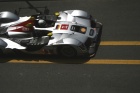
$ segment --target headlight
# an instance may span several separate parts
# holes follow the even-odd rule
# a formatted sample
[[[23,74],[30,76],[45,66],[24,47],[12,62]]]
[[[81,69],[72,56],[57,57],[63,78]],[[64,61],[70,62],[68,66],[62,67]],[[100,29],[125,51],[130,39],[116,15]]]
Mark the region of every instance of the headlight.
[[[61,14],[59,12],[55,12],[55,16],[59,16]]]

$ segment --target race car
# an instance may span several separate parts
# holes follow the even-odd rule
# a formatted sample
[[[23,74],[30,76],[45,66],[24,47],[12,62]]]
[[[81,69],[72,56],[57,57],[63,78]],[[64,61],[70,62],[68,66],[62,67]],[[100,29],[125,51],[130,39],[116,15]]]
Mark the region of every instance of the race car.
[[[83,55],[94,56],[95,54],[99,43],[102,30],[102,25],[100,22],[96,22],[95,19],[93,19],[91,15],[86,12],[82,10],[68,10],[64,11],[56,12],[55,15],[43,15],[43,17],[39,15],[26,16],[24,17],[19,17],[13,13],[7,11],[3,12],[0,12],[0,48],[3,53],[8,49],[13,50],[13,51],[17,50],[21,51],[25,53],[38,54],[53,54],[62,55],[66,57],[85,56]]]

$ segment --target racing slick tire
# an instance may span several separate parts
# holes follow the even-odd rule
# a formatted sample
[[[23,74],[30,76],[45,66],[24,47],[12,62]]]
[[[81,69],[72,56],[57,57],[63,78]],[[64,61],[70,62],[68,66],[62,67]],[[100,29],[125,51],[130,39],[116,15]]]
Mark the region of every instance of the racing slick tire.
[[[3,56],[4,54],[2,50],[0,48],[0,56]]]
[[[100,42],[101,40],[102,31],[102,27],[103,27],[101,23],[97,22],[96,24],[96,28],[99,28],[99,31],[97,37],[97,42]]]
[[[96,24],[96,28],[99,28],[99,31],[97,35],[96,41],[93,43],[95,43],[94,48],[94,54],[89,57],[95,57],[96,54],[100,44],[101,40],[102,33],[102,29],[103,25],[101,23],[97,22]]]
[[[77,52],[76,51],[73,47],[69,46],[62,46],[58,48],[58,53],[63,56],[68,58],[72,58],[76,56],[77,56]]]

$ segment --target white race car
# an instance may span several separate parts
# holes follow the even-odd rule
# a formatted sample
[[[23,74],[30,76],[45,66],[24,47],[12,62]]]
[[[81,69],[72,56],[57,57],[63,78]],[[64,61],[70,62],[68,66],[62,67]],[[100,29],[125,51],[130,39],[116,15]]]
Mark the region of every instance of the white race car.
[[[91,15],[86,12],[82,10],[68,10],[64,11],[61,11],[54,14],[56,15],[35,15],[31,16],[19,17],[13,13],[7,11],[3,12],[0,12],[0,52],[5,53],[10,50],[11,51],[17,52],[17,50],[24,53],[37,54],[57,54],[62,55],[66,57],[85,56],[94,56],[99,45],[102,31],[102,25],[100,22],[96,22],[95,19],[93,19]]]

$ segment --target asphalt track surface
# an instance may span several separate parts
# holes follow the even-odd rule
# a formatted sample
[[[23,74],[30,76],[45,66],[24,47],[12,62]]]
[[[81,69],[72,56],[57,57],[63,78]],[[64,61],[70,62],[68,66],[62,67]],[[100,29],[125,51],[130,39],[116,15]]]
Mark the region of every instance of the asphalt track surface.
[[[73,59],[67,59],[61,58],[54,56],[48,56],[45,58],[41,56],[25,56],[27,57],[17,56],[1,57],[0,62],[0,93],[139,93],[140,89],[139,87],[140,85],[140,43],[140,25],[139,27],[140,21],[140,7],[139,5],[140,1],[136,0],[76,0],[64,0],[62,1],[45,1],[31,2],[36,6],[45,6],[47,5],[50,10],[50,13],[54,13],[56,11],[66,10],[73,9],[79,9],[84,10],[90,13],[99,21],[103,23],[102,41],[98,49],[96,56],[91,59],[79,59],[81,58]],[[28,6],[23,2],[0,2],[0,11],[7,10],[13,11],[19,7],[23,7]],[[23,10],[20,15],[30,15],[33,11],[28,10]],[[83,63],[81,64],[65,64],[67,63]]]

